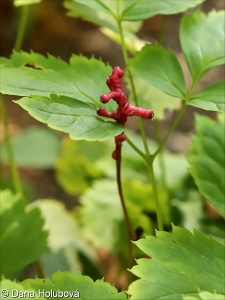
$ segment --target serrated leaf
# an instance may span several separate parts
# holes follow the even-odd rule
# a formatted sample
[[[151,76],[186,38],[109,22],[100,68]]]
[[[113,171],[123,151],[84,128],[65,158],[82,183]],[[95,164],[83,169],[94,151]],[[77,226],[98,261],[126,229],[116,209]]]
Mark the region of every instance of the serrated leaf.
[[[11,138],[11,142],[15,161],[18,167],[33,168],[44,168],[42,167],[50,168],[54,166],[56,158],[59,156],[60,145],[60,141],[59,137],[47,128],[42,128],[36,126],[24,130],[16,136]],[[3,161],[8,161],[8,157],[6,149],[3,143],[0,148],[0,156]]]
[[[44,298],[39,296],[32,288],[28,287],[25,288],[22,284],[3,278],[0,283],[1,297],[2,295],[1,299],[8,298],[8,299],[19,298],[23,298],[42,299],[46,299]]]
[[[107,76],[111,74],[111,70],[110,66],[106,65],[102,62],[93,58],[89,59],[82,56],[73,55],[70,59],[70,64],[67,63],[50,55],[46,57],[37,53],[13,52],[10,59],[8,59],[8,63],[4,60],[3,66],[1,68],[1,79],[0,92],[4,94],[23,96],[31,96],[33,95],[48,96],[52,93],[75,98],[81,101],[93,103],[97,107],[101,106],[100,100],[100,95],[108,92],[108,89],[105,83]]]
[[[1,254],[0,258],[1,266],[1,275],[8,277],[12,277],[20,270],[37,259],[46,249],[47,245],[47,233],[42,228],[44,223],[39,210],[37,208],[29,210],[26,209],[23,200],[18,196],[12,194],[8,189],[4,191],[1,191],[0,200],[1,236],[0,244]]]
[[[161,1],[155,0],[148,1],[144,0],[124,0],[124,9],[122,13],[122,20],[132,21],[143,20],[147,19],[159,14],[168,15],[174,14],[182,12],[199,4],[205,1],[206,0],[184,0],[180,1],[174,0],[159,0]]]
[[[191,152],[188,156],[188,161],[190,165],[190,172],[194,179],[201,193],[221,214],[225,215],[225,186],[224,175],[225,155],[224,157],[225,149],[225,138],[224,134],[225,126],[224,122],[220,121],[216,122],[204,116],[196,116],[196,128],[197,132],[193,139],[193,148]]]
[[[102,280],[98,280],[94,282],[90,277],[82,275],[74,275],[68,272],[57,272],[52,275],[52,281],[45,280],[36,278],[37,279],[27,279],[21,283],[25,287],[29,287],[39,292],[40,297],[42,294],[38,291],[45,291],[47,296],[47,291],[53,291],[59,295],[55,296],[59,299],[63,297],[67,299],[81,298],[83,300],[89,300],[96,299],[100,300],[107,299],[111,300],[116,299],[126,299],[126,294],[123,292],[118,292],[116,288],[108,283]],[[59,291],[66,292],[60,297]],[[70,297],[69,292],[73,293]]]
[[[30,5],[39,3],[43,0],[13,0],[14,7],[15,6],[19,6]]]
[[[146,45],[130,62],[130,66],[135,75],[140,77],[144,80],[151,84],[165,93],[170,95],[174,97],[183,99],[186,92],[185,87],[184,76],[180,65],[176,57],[171,51],[167,50],[160,45]]]
[[[69,193],[73,195],[81,194],[92,184],[94,180],[98,179],[104,176],[105,173],[104,168],[98,165],[98,161],[104,156],[106,152],[107,146],[104,142],[94,142],[82,141],[76,142],[71,140],[67,138],[62,141],[62,147],[61,154],[58,158],[56,162],[56,173],[57,179],[61,186]],[[112,155],[108,152],[108,157]]]
[[[104,140],[117,135],[123,131],[123,127],[118,123],[105,118],[98,117],[95,109],[91,106],[79,100],[63,96],[50,95],[50,98],[38,96],[34,96],[30,98],[25,97],[15,102],[28,111],[31,116],[40,121],[47,124],[51,128],[62,131],[70,135],[71,139],[78,140],[86,139],[91,141],[98,140]]]
[[[186,229],[173,226],[173,233],[158,231],[155,237],[146,236],[146,239],[142,239],[134,243],[151,258],[147,258],[137,260],[138,265],[132,268],[131,272],[140,278],[132,283],[129,287],[128,292],[131,296],[131,299],[144,299],[149,300],[153,299],[174,300],[181,300],[183,295],[190,296],[194,296],[198,294],[199,290],[207,291],[212,293],[215,291],[220,294],[225,294],[224,281],[224,268],[225,264],[224,253],[224,245],[208,237],[199,231],[195,230],[193,235]]]
[[[223,81],[224,82],[219,82],[209,86],[202,90],[192,96],[191,96],[190,100],[188,104],[205,110],[218,111],[225,111],[225,82]]]
[[[154,120],[157,119],[163,119],[165,116],[165,111],[168,110],[175,110],[181,107],[181,103],[180,99],[175,98],[167,94],[166,94],[159,89],[150,84],[144,80],[140,78],[136,77],[134,77],[135,89],[138,96],[138,102],[139,106],[147,109],[151,108],[154,112]],[[131,101],[133,101],[132,96],[131,97]]]
[[[225,17],[225,11],[212,11],[207,15],[200,11],[198,11],[193,14],[184,16],[181,23],[180,32],[181,43],[183,52],[194,82],[196,82],[208,71],[213,68],[225,63],[225,47],[224,43],[225,35],[224,21]]]

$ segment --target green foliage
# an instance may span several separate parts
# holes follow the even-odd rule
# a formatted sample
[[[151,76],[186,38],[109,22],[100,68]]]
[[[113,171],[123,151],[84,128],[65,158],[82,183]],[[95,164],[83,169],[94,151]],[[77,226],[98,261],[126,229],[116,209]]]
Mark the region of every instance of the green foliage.
[[[151,258],[138,259],[138,265],[132,268],[131,272],[140,278],[129,286],[128,292],[131,296],[131,299],[175,299],[173,300],[183,299],[181,295],[190,296],[195,296],[200,291],[215,292],[221,294],[225,294],[224,283],[224,268],[225,264],[224,257],[224,245],[208,237],[195,229],[193,235],[186,229],[173,226],[173,233],[163,232],[157,232],[155,237],[147,237],[134,243]]]
[[[98,117],[95,109],[90,105],[78,100],[64,96],[58,96],[51,93],[50,98],[39,96],[32,96],[31,98],[25,97],[16,102],[23,108],[29,112],[31,116],[42,122],[47,124],[51,128],[62,131],[69,134],[71,139],[78,140],[85,139],[91,141],[100,140],[104,140],[114,136],[122,132],[123,130],[123,126],[111,120]]]
[[[99,108],[101,102],[98,100],[101,94],[109,92],[105,84],[105,79],[111,71],[110,67],[99,60],[93,58],[89,59],[83,56],[72,55],[68,65],[68,63],[50,55],[46,57],[37,53],[17,52],[14,51],[9,59],[1,61],[1,93],[6,94],[32,97],[32,95],[45,96],[49,97],[51,93],[63,96],[71,97],[84,102],[91,103]]]
[[[103,177],[106,172],[102,166],[98,164],[99,160],[107,153],[107,159],[110,153],[107,149],[107,145],[103,142],[94,142],[82,141],[76,142],[69,139],[64,139],[62,142],[62,147],[61,154],[58,158],[56,164],[57,179],[62,186],[68,193],[77,195],[83,192],[92,184],[93,180]]]
[[[20,196],[13,195],[9,190],[1,191],[0,198],[1,237],[0,244],[1,254],[0,258],[1,270],[1,275],[8,277],[16,276],[16,273],[29,264],[37,260],[46,249],[47,239],[47,234],[43,229],[43,225],[44,223],[39,209],[29,209],[25,206],[24,202]],[[29,227],[29,234],[27,234],[27,230]]]
[[[179,98],[183,98],[185,94],[185,85],[183,73],[179,63],[175,56],[172,52],[165,49],[160,45],[146,45],[131,61],[131,69],[135,74],[164,92],[174,97]]]
[[[194,82],[197,82],[206,72],[215,67],[221,65],[225,63],[225,48],[224,43],[225,35],[224,20],[225,16],[224,11],[214,11],[210,12],[207,17],[202,11],[198,11],[193,14],[183,17],[181,24],[180,31],[180,36],[182,48],[184,55],[192,76]]]
[[[137,21],[144,20],[159,14],[163,14],[168,15],[178,13],[184,11],[189,8],[193,7],[203,2],[205,0],[185,0],[178,2],[175,0],[163,0],[159,2],[158,0],[153,0],[149,1],[143,0],[135,1],[137,0],[122,0],[118,1],[114,0],[102,0],[98,1],[90,0],[86,3],[81,0],[65,0],[65,7],[69,9],[71,16],[80,17],[104,27],[107,27],[113,30],[117,30],[117,21]]]
[[[44,228],[49,232],[48,241],[48,249],[41,258],[41,262],[45,276],[50,277],[52,273],[58,270],[65,271],[63,270],[68,270],[74,273],[77,273],[83,269],[82,263],[79,259],[79,252],[86,256],[88,260],[96,264],[97,259],[94,253],[88,245],[81,232],[81,230],[70,212],[67,211],[63,205],[55,200],[45,199],[41,199],[29,205],[32,207],[36,207],[40,210],[45,221],[45,225]]]
[[[192,151],[188,156],[188,160],[190,164],[190,172],[194,178],[197,185],[200,191],[205,198],[212,203],[212,204],[221,214],[225,215],[224,198],[225,192],[224,171],[225,159],[224,155],[225,151],[225,139],[224,134],[225,128],[224,119],[216,122],[204,116],[196,116],[196,126],[197,132],[193,139],[193,147]]]
[[[37,279],[27,279],[19,284],[8,280],[3,280],[1,284],[1,288],[9,291],[9,295],[11,295],[13,289],[16,289],[24,291],[36,291],[30,297],[36,296],[37,299],[49,298],[51,293],[55,293],[56,296],[53,298],[60,299],[64,296],[64,298],[69,299],[79,298],[84,300],[93,299],[106,299],[113,300],[126,299],[126,296],[124,292],[118,292],[116,288],[108,283],[98,279],[95,283],[90,277],[81,275],[74,275],[68,272],[57,272],[52,275],[52,281],[45,280],[36,278]],[[59,291],[64,294],[60,295]],[[72,295],[69,294],[70,291]],[[42,298],[41,296],[46,296]]]
[[[25,129],[17,135],[11,139],[12,147],[16,164],[20,167],[33,168],[49,168],[54,166],[56,158],[58,157],[60,148],[60,141],[59,137],[50,130],[46,128],[38,127],[36,126]],[[6,163],[8,159],[5,144],[0,145],[0,153],[1,159]],[[40,140],[42,141],[40,144]]]
[[[58,181],[66,192],[78,196],[80,206],[71,212],[56,200],[42,199],[26,206],[23,198],[8,191],[3,191],[0,198],[1,235],[1,290],[8,290],[10,297],[13,289],[33,294],[30,298],[40,299],[39,290],[70,293],[75,292],[82,299],[127,299],[127,295],[102,280],[92,281],[104,277],[119,276],[130,260],[132,265],[136,257],[138,264],[130,271],[139,278],[127,287],[126,280],[119,283],[119,289],[127,289],[131,299],[199,300],[224,299],[224,245],[195,229],[193,234],[186,230],[195,228],[222,239],[224,222],[220,215],[224,215],[224,164],[224,115],[218,113],[225,110],[224,99],[224,82],[213,82],[199,91],[198,84],[203,75],[224,63],[224,11],[212,11],[207,15],[199,11],[183,14],[180,27],[180,40],[183,54],[192,78],[191,89],[187,90],[182,68],[175,54],[161,45],[146,45],[140,50],[144,42],[136,36],[144,20],[159,14],[166,15],[183,12],[205,1],[201,0],[119,0],[65,0],[64,4],[70,16],[79,17],[102,27],[101,31],[121,45],[125,66],[125,80],[128,90],[129,99],[143,108],[152,108],[156,119],[163,119],[165,110],[180,110],[166,136],[161,138],[157,120],[152,127],[158,142],[147,139],[143,124],[139,123],[141,138],[126,130],[127,142],[123,144],[122,169],[122,186],[131,228],[132,241],[138,239],[132,246],[132,257],[128,258],[127,247],[126,224],[115,181],[119,177],[114,170],[115,162],[109,158],[113,146],[111,141],[104,141],[121,133],[125,128],[112,119],[98,117],[96,110],[102,105],[99,96],[110,92],[104,81],[112,72],[112,67],[93,57],[89,59],[81,55],[72,55],[68,63],[51,55],[46,57],[34,52],[13,52],[10,58],[0,58],[1,78],[0,93],[23,97],[17,103],[32,116],[52,128],[68,134],[72,141],[67,138],[63,139],[61,152],[59,156],[59,138],[48,130],[31,128],[12,140],[16,164],[23,167],[48,167],[55,168]],[[161,150],[185,111],[187,104],[203,109],[218,112],[216,122],[206,117],[197,116],[195,125],[196,133],[193,138],[193,148],[187,157]],[[29,279],[22,281],[22,272],[25,266],[37,260],[45,279]],[[119,266],[110,266],[106,273],[102,274],[104,261],[100,261],[98,255],[101,251],[119,262]],[[14,175],[16,170],[10,150],[10,142],[6,138],[10,166]],[[14,0],[14,6],[37,3],[41,0]],[[213,211],[215,219],[204,205],[207,199],[219,213]],[[117,106],[113,100],[104,106],[109,112]],[[6,152],[3,144],[1,158],[6,163]],[[186,228],[174,227],[171,233],[171,221]],[[3,112],[3,125],[7,133],[7,123]],[[194,180],[187,173],[187,160]],[[159,230],[154,238],[153,231],[156,226],[156,219]],[[23,282],[14,282],[4,277],[19,279]],[[146,235],[146,239],[139,239],[141,234]],[[143,229],[143,233],[138,234],[138,229]],[[168,232],[161,230],[163,225]],[[71,272],[54,272],[58,270]]]
[[[190,100],[189,104],[194,106],[205,110],[218,111],[225,111],[225,103],[224,98],[225,100],[225,95],[224,82],[219,82],[209,86],[197,93],[192,96]]]

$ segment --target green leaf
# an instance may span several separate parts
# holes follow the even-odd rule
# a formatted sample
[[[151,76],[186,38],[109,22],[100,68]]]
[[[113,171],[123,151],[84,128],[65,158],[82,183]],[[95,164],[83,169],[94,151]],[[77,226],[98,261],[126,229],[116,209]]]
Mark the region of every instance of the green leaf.
[[[58,270],[62,271],[65,270],[69,270],[74,273],[80,272],[83,268],[80,260],[79,259],[79,253],[81,253],[94,263],[96,263],[97,260],[93,252],[87,242],[85,241],[80,228],[73,217],[71,213],[65,209],[64,205],[55,200],[45,199],[41,199],[43,200],[36,201],[31,204],[30,207],[36,207],[40,210],[45,221],[45,229],[49,232],[48,241],[48,250],[41,258],[41,260],[44,272],[49,276],[54,272]]]
[[[180,99],[175,98],[167,94],[166,94],[159,89],[150,84],[144,80],[138,77],[134,77],[135,87],[136,92],[138,96],[138,103],[140,107],[148,109],[151,108],[154,112],[154,120],[157,119],[163,119],[165,116],[165,111],[168,110],[175,110],[180,108],[181,104],[181,103]],[[133,98],[132,97],[132,92],[131,94],[131,101],[134,102]],[[129,82],[128,85],[129,87]]]
[[[190,172],[194,179],[196,184],[199,189],[201,194],[223,215],[225,215],[225,200],[224,198],[225,192],[224,171],[225,159],[224,155],[225,151],[225,138],[224,134],[225,126],[224,121],[220,121],[216,122],[204,116],[196,116],[196,128],[197,132],[193,139],[193,148],[191,152],[188,156],[188,161],[190,165]]]
[[[224,21],[225,15],[225,11],[212,11],[207,15],[200,11],[198,11],[193,14],[184,16],[181,23],[180,32],[181,43],[183,52],[194,82],[196,82],[208,71],[213,68],[225,63],[225,47],[224,43],[225,35]]]
[[[59,156],[60,144],[60,138],[49,129],[36,126],[25,129],[20,133],[14,137],[11,138],[12,147],[16,164],[20,167],[31,168],[44,168],[42,167],[50,168],[54,166],[56,158]],[[8,157],[5,145],[3,143],[0,148],[1,159],[4,161],[8,161]],[[24,153],[26,148],[26,154]]]
[[[1,299],[5,299],[22,298],[41,299],[46,299],[42,297],[39,297],[37,293],[32,288],[28,287],[25,288],[21,283],[18,283],[14,281],[9,280],[4,278],[5,279],[2,279],[0,283]]]
[[[205,291],[201,291],[197,296],[188,296],[184,295],[182,299],[185,300],[224,300],[224,294],[213,293]]]
[[[86,2],[82,0],[67,0],[65,3],[65,7],[71,12],[68,14],[77,17],[81,17],[91,22],[96,23],[101,26],[109,28],[116,31],[117,27],[116,20],[127,21],[135,21],[144,20],[159,14],[169,15],[172,14],[180,13],[201,3],[205,0],[183,0],[178,2],[177,0],[161,0],[160,2],[157,0],[145,1],[147,0],[119,0],[121,1],[113,0],[101,0],[97,1],[93,0],[90,0]]]
[[[191,96],[190,100],[188,104],[205,110],[218,111],[225,111],[225,82],[223,81],[224,82],[219,82],[209,86],[197,93]]]
[[[149,258],[140,259],[137,261],[138,265],[133,267],[131,272],[140,278],[132,283],[129,287],[128,292],[131,296],[131,299],[146,299],[181,300],[183,295],[190,296],[194,296],[198,294],[199,290],[207,291],[212,293],[215,292],[221,294],[225,294],[224,281],[224,268],[225,264],[224,253],[225,250],[224,245],[203,234],[202,232],[195,230],[193,235],[186,229],[173,226],[173,233],[158,231],[155,237],[148,236],[144,239],[134,242]]]
[[[79,100],[63,96],[50,95],[50,98],[38,96],[34,96],[30,98],[25,97],[15,102],[28,111],[31,116],[40,121],[47,124],[51,128],[62,131],[70,135],[71,139],[78,140],[86,139],[91,141],[98,140],[104,140],[117,135],[123,131],[123,126],[118,123],[106,118],[99,117],[93,107]]]
[[[33,262],[43,253],[46,248],[47,240],[47,233],[42,228],[44,223],[40,214],[40,210],[36,208],[30,210],[25,207],[24,203],[20,197],[12,194],[9,190],[1,191],[0,200],[0,208],[1,228],[0,226],[1,234],[0,246],[1,252],[0,260],[1,268],[1,274],[8,278],[13,276],[24,267]]]
[[[64,3],[65,8],[69,10],[67,14],[72,17],[79,17],[83,19],[98,25],[102,27],[105,27],[110,29],[114,31],[118,31],[117,27],[118,27],[117,23],[113,16],[115,12],[116,8],[116,2],[113,0],[107,1],[107,0],[103,2],[103,1],[89,1],[69,0],[65,0]]]
[[[72,299],[77,298],[79,291],[79,297],[83,300],[87,300],[98,299],[100,300],[107,299],[111,300],[116,299],[126,299],[126,294],[123,292],[118,292],[116,288],[108,283],[102,280],[98,280],[94,282],[90,277],[81,275],[74,275],[68,272],[57,272],[52,275],[52,281],[45,280],[41,279],[27,279],[21,284],[25,287],[30,287],[38,291],[54,291],[60,293],[58,291],[65,292],[63,299]],[[67,292],[73,292],[74,294],[73,296],[69,296]],[[58,294],[58,299],[63,297]],[[43,294],[39,293],[40,297]]]
[[[62,147],[61,154],[56,162],[56,173],[57,179],[61,186],[69,193],[73,195],[81,194],[92,184],[94,180],[98,179],[104,176],[105,172],[103,167],[98,164],[99,160],[107,153],[108,155],[107,157],[111,156],[110,152],[106,151],[107,147],[106,143],[102,142],[94,142],[82,141],[76,142],[67,138],[62,141]]]
[[[144,0],[124,0],[124,9],[122,13],[122,20],[132,21],[143,20],[147,19],[159,14],[168,15],[180,13],[201,3],[205,1],[203,0],[184,0],[180,1],[174,0],[159,0],[161,1],[155,0],[148,1]]]
[[[15,6],[21,6],[35,4],[39,3],[43,0],[13,0],[14,7]]]
[[[0,92],[4,94],[23,96],[31,96],[33,95],[48,96],[52,93],[75,98],[81,101],[93,103],[97,107],[101,106],[100,100],[100,95],[108,92],[108,88],[105,83],[107,76],[111,74],[111,70],[110,66],[106,65],[102,62],[93,58],[89,59],[82,56],[73,55],[70,59],[70,64],[67,63],[50,55],[48,57],[35,53],[17,52],[13,52],[10,59],[6,63],[5,59],[1,69],[1,79]]]
[[[133,75],[141,77],[141,78],[167,94],[177,98],[184,98],[185,92],[185,87],[184,76],[180,65],[177,59],[174,54],[170,51],[165,49],[159,45],[146,45],[130,62],[131,71],[135,73]]]

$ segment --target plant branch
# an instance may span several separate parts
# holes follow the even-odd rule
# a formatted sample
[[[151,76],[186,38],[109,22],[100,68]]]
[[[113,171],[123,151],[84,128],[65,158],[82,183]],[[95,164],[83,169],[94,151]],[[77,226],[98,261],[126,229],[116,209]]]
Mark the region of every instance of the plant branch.
[[[126,135],[126,140],[127,142],[131,147],[132,148],[143,158],[146,159],[146,158],[145,154],[132,142]]]
[[[4,138],[7,152],[10,166],[11,170],[11,173],[15,190],[16,193],[22,195],[22,190],[18,172],[15,162],[12,149],[10,140],[10,136],[8,128],[8,122],[5,105],[4,102],[2,95],[0,95],[1,113],[2,117],[3,125]]]
[[[132,246],[131,242],[133,237],[132,234],[131,224],[129,218],[124,198],[122,189],[121,176],[121,152],[122,144],[120,144],[121,145],[118,145],[116,151],[117,149],[116,167],[117,181],[117,185],[120,199],[124,216],[126,228],[128,245],[128,268],[130,269],[132,265]]]
[[[160,151],[161,151],[168,139],[175,129],[179,122],[181,118],[182,117],[187,105],[187,104],[185,101],[175,120],[174,121],[174,122],[169,130],[167,134],[161,143],[158,148],[153,154],[153,160],[157,155]]]

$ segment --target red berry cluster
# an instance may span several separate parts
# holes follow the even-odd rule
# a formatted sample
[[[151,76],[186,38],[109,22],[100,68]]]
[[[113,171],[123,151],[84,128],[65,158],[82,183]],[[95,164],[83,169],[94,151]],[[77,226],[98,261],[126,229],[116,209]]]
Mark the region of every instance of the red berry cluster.
[[[121,79],[124,75],[124,71],[119,68],[120,67],[115,67],[112,72],[112,75],[108,77],[106,83],[110,90],[108,94],[101,95],[100,100],[104,104],[109,102],[110,99],[112,99],[119,105],[116,109],[111,112],[107,112],[103,107],[97,110],[97,115],[101,116],[114,119],[124,126],[127,121],[128,116],[138,116],[147,119],[152,119],[154,115],[153,111],[150,109],[145,109],[138,107],[136,107],[128,103],[126,96],[123,92],[121,88],[122,82],[121,84]],[[126,138],[126,137],[123,131],[122,133],[116,136],[115,139],[116,149],[112,155],[114,159],[118,159],[118,157],[122,143]]]

